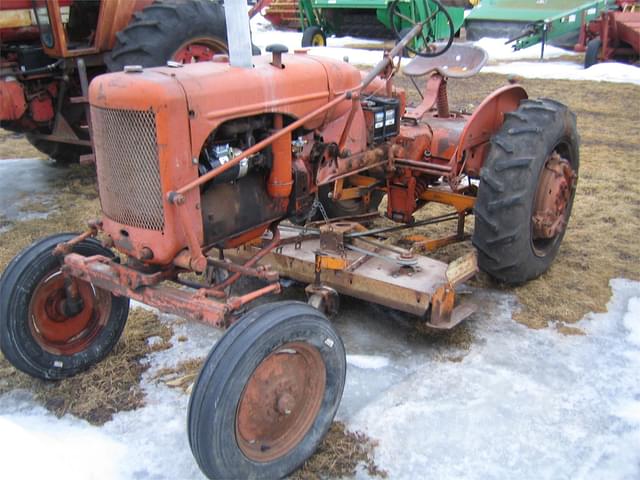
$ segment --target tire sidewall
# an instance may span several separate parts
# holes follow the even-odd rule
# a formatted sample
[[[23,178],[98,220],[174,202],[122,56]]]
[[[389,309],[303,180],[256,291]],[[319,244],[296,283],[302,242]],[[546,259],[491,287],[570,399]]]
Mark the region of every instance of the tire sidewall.
[[[26,365],[27,373],[48,379],[65,378],[85,369],[104,358],[116,344],[123,330],[128,312],[128,299],[112,296],[106,324],[87,348],[80,352],[70,355],[57,355],[43,349],[34,338],[29,325],[29,305],[33,294],[39,283],[60,264],[60,260],[52,254],[52,250],[58,243],[71,239],[73,235],[61,235],[48,238],[34,245],[23,255],[16,259],[16,263],[10,265],[2,279],[3,287],[0,291],[3,317],[0,321],[3,331],[1,347],[4,354],[22,371]],[[100,254],[111,256],[111,253],[95,241],[85,241],[75,246],[72,251],[87,256]]]
[[[208,408],[206,399],[201,406],[202,410],[198,422],[209,427],[208,435],[200,446],[211,451],[213,446],[218,454],[214,464],[201,463],[201,468],[213,478],[281,478],[297,468],[312,454],[327,431],[337,410],[344,386],[344,348],[341,341],[324,318],[315,314],[303,314],[287,320],[286,325],[259,333],[258,340],[248,347],[238,348],[236,344],[227,352],[237,357],[232,369],[226,372],[226,381],[220,381],[216,374],[204,386],[199,378],[194,387],[194,396],[197,389],[206,388],[205,398],[211,396],[220,400],[214,408]],[[245,387],[254,371],[265,358],[284,344],[298,341],[303,342],[318,348],[326,368],[326,383],[322,402],[314,422],[299,444],[283,456],[269,462],[255,462],[247,458],[238,446],[236,436],[236,412]],[[271,316],[278,315],[277,310],[271,310]]]
[[[567,226],[555,238],[542,254],[535,251],[533,241],[533,216],[540,179],[548,158],[556,148],[561,156],[569,161],[575,173],[579,171],[579,139],[576,129],[574,116],[566,106],[549,99],[525,100],[516,112],[506,114],[504,123],[499,133],[495,135],[481,173],[481,182],[476,205],[476,226],[472,241],[479,251],[479,267],[499,281],[517,285],[537,277],[548,269],[556,256],[566,232]],[[575,188],[566,207],[565,218],[569,220],[575,195]],[[519,162],[529,160],[527,167],[505,167],[505,162]],[[492,225],[485,224],[487,219]]]

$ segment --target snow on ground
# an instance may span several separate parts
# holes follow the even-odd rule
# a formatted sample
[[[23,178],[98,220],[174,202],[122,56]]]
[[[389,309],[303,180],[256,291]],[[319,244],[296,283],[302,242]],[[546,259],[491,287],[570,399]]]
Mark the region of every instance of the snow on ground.
[[[485,38],[473,43],[489,53],[489,63],[482,72],[512,74],[527,78],[539,78],[581,80],[604,81],[640,84],[640,68],[615,62],[607,62],[584,70],[581,56],[575,52],[547,45],[545,49],[545,61],[539,61],[540,44],[515,52],[510,45],[505,44],[506,39]],[[385,42],[347,37],[342,38],[330,37],[327,41],[327,47],[310,48],[310,54],[340,60],[347,57],[352,64],[372,66],[381,60],[383,54],[380,50],[346,47],[350,45],[381,45]],[[301,47],[302,33],[294,31],[283,31],[275,30],[272,25],[258,14],[251,21],[253,41],[264,53],[267,45],[274,43],[285,44],[291,53]],[[563,61],[554,61],[553,58],[575,56],[577,62]],[[403,65],[411,60],[404,58]]]
[[[564,61],[560,62],[538,62],[512,62],[485,66],[482,71],[490,73],[512,74],[527,78],[556,79],[603,81],[619,83],[629,83],[640,85],[640,68],[636,66],[614,62],[601,63],[584,70],[582,64]]]
[[[470,352],[460,361],[448,361],[465,353],[459,349],[411,335],[403,314],[346,298],[335,324],[346,344],[348,355],[347,384],[338,417],[377,440],[376,461],[394,479],[432,478],[443,479],[637,479],[640,475],[640,283],[614,279],[607,313],[587,315],[579,325],[587,335],[565,337],[553,329],[531,330],[514,322],[510,316],[517,306],[514,297],[503,293],[480,291],[473,293],[481,308],[467,326],[474,337]],[[95,427],[68,415],[58,420],[32,401],[27,392],[15,391],[0,397],[0,478],[95,479],[202,479],[190,452],[186,435],[187,395],[151,379],[160,367],[174,365],[181,360],[203,356],[220,336],[220,332],[200,324],[179,322],[174,325],[175,336],[187,335],[187,342],[173,342],[174,348],[153,354],[143,380],[148,405],[136,411],[120,413],[102,427]],[[165,316],[163,320],[174,323],[175,317]]]
[[[501,61],[511,61],[529,59],[540,59],[541,45],[535,45],[518,51],[514,51],[511,44],[506,44],[507,39],[487,38],[483,38],[473,43],[478,46],[484,49],[489,53],[490,61],[494,62]],[[545,45],[544,56],[546,60],[563,56],[580,56],[576,52],[555,47],[551,45]]]
[[[33,218],[45,218],[50,212],[28,212],[24,209],[30,205],[50,206],[53,202],[54,192],[48,191],[50,183],[64,178],[65,174],[64,170],[54,166],[54,162],[37,159],[10,159],[1,161],[3,172],[11,172],[11,175],[0,175],[0,219],[7,220],[27,220]]]

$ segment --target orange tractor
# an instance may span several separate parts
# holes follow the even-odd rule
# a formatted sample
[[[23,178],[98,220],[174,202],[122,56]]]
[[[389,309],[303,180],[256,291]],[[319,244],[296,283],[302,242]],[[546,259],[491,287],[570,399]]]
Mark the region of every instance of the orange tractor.
[[[252,57],[246,67],[234,66],[234,35],[229,35],[231,58],[217,56],[210,62],[145,69],[136,67],[94,78],[89,95],[102,215],[83,234],[59,234],[38,241],[18,255],[5,270],[0,285],[0,345],[6,358],[19,369],[44,380],[69,377],[103,359],[117,342],[127,319],[130,298],[168,312],[228,329],[210,353],[193,388],[188,413],[189,444],[201,470],[211,478],[280,478],[290,473],[311,455],[334,419],[344,387],[346,365],[344,346],[325,315],[337,312],[338,294],[346,294],[408,312],[432,328],[451,329],[474,311],[457,293],[458,286],[481,269],[505,284],[519,284],[546,272],[558,251],[569,219],[577,181],[580,148],[574,113],[553,99],[530,100],[522,86],[508,85],[490,94],[472,114],[452,111],[447,103],[447,79],[474,75],[487,60],[484,50],[445,41],[422,50],[403,71],[412,78],[426,77],[422,103],[408,107],[405,92],[392,84],[399,55],[415,35],[429,36],[429,19],[417,24],[367,74],[342,61],[310,56],[303,50],[289,54],[282,45],[270,45],[267,55]],[[472,251],[449,265],[384,241],[389,231],[441,222],[454,222],[453,235],[417,241],[428,250],[465,238],[465,217],[475,215]],[[245,312],[246,305],[261,297],[281,292],[283,276],[307,283],[308,303],[292,301],[266,303]],[[414,220],[415,211],[436,204],[449,206],[452,213]],[[396,224],[377,228],[363,226],[374,217],[385,194],[384,214]],[[240,277],[253,277],[260,283],[249,290],[232,291]]]
[[[119,71],[126,65],[135,64],[147,67],[163,65],[169,60],[187,63],[211,59],[215,53],[227,53],[224,7],[208,0],[167,1],[141,0],[3,0],[0,4],[0,128],[26,133],[27,139],[39,150],[62,163],[77,162],[81,156],[92,153],[86,111],[87,85],[94,77],[109,71]]]

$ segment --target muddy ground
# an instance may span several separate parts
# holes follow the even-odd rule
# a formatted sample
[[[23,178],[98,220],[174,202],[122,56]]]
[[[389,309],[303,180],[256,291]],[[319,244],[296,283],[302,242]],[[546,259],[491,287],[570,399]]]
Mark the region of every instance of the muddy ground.
[[[578,115],[578,128],[582,139],[580,177],[571,221],[558,257],[549,272],[540,278],[514,290],[521,304],[516,320],[532,328],[542,328],[553,325],[564,333],[581,333],[568,326],[590,311],[602,311],[611,294],[609,280],[618,276],[640,281],[640,249],[638,221],[640,217],[640,187],[636,180],[640,173],[638,125],[640,121],[640,87],[621,84],[552,80],[524,80],[523,84],[532,97],[551,97],[566,103]],[[0,393],[15,388],[27,388],[50,409],[58,414],[70,412],[96,423],[107,421],[114,412],[138,407],[144,403],[143,395],[136,390],[142,370],[139,359],[150,351],[147,338],[159,335],[165,343],[170,336],[162,324],[144,315],[135,315],[117,349],[99,366],[73,380],[53,385],[31,380],[16,371],[0,356]],[[18,251],[44,235],[60,232],[81,230],[89,219],[99,215],[99,205],[95,185],[95,176],[91,167],[77,165],[65,167],[49,165],[56,172],[43,188],[52,193],[44,199],[35,194],[18,200],[28,219],[20,220],[0,216],[0,272]],[[450,100],[454,107],[469,110],[493,90],[507,83],[507,76],[482,74],[468,80],[450,80]],[[44,158],[25,139],[0,129],[0,158]],[[446,248],[436,255],[448,261],[470,248],[470,241]],[[95,382],[123,369],[128,372],[123,383]],[[483,274],[471,283],[483,287],[503,289]],[[465,334],[449,336],[457,346],[457,338],[466,345],[474,339]],[[435,214],[427,209],[417,215],[418,219]],[[399,76],[399,83],[410,89],[407,80]],[[472,232],[473,219],[467,224],[467,232]],[[421,232],[433,235],[433,229]],[[102,403],[94,403],[99,396]],[[356,448],[349,444],[348,451]]]

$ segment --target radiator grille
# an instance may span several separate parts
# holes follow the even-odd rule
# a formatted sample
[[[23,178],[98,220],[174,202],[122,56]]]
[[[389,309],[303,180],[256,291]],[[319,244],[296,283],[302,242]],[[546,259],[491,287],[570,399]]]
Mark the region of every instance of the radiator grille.
[[[156,125],[156,116],[153,111],[125,110],[91,107],[92,123],[97,169],[98,184],[102,209],[104,214],[116,222],[140,228],[161,231],[164,227],[164,212],[160,179]]]

